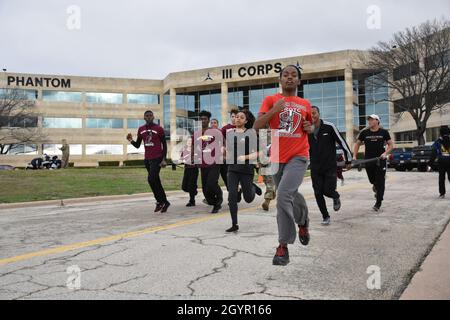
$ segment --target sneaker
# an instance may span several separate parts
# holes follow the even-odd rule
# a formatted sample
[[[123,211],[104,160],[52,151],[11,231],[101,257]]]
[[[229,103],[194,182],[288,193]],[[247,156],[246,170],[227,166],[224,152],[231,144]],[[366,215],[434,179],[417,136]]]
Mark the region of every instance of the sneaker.
[[[196,206],[196,205],[195,201],[189,201],[186,205],[186,207],[192,207]]]
[[[304,226],[299,226],[299,239],[302,245],[307,246],[309,243],[310,239],[309,230],[308,232],[308,227]]]
[[[254,185],[255,189],[255,193],[259,196],[263,195],[262,194],[262,192],[261,188],[259,188],[255,183]]]
[[[226,230],[227,233],[236,232],[239,230],[239,226],[237,225],[233,225],[232,227]]]
[[[213,210],[212,208],[211,214],[217,214],[222,207],[220,204],[216,204],[218,205],[214,205]]]
[[[327,226],[330,225],[331,221],[330,217],[323,219],[323,222],[321,223],[323,226]]]
[[[164,204],[157,203],[156,206],[155,210],[154,211],[155,213],[161,211],[162,207],[163,209]]]
[[[161,213],[163,213],[167,212],[168,209],[171,204],[168,202],[167,202],[162,206],[161,211]]]
[[[443,195],[440,195],[438,199],[445,199],[445,194],[441,194]]]
[[[273,265],[285,266],[286,265],[289,263],[289,254],[287,246],[285,247],[281,245],[276,249],[276,253],[273,259]]]
[[[373,209],[375,212],[379,212],[381,207],[381,204],[380,203],[376,203],[373,207]]]
[[[262,203],[262,207],[264,211],[269,211],[269,207],[270,203],[271,200],[267,199]]]
[[[333,208],[335,212],[339,211],[341,207],[341,203],[340,198],[335,198],[337,199],[333,199]]]
[[[237,202],[240,203],[242,199],[242,191],[240,188],[237,195]]]

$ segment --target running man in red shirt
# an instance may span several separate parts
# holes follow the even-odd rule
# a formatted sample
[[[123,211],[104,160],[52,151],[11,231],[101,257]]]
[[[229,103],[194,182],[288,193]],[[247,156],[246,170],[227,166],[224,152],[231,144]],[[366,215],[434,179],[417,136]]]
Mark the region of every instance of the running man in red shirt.
[[[160,126],[154,123],[154,116],[151,110],[145,112],[144,117],[146,124],[139,128],[137,134],[137,140],[133,141],[132,133],[127,134],[127,140],[136,148],[140,148],[142,142],[144,142],[145,152],[145,165],[148,172],[148,182],[157,202],[156,207],[154,212],[160,212],[165,213],[170,205],[167,199],[166,194],[161,182],[160,173],[161,168],[167,166],[166,158],[167,152],[167,143],[165,137],[164,129]]]
[[[279,238],[279,245],[273,260],[273,265],[285,265],[289,263],[288,244],[294,244],[296,237],[296,224],[298,225],[300,242],[304,245],[308,244],[310,239],[308,228],[309,223],[308,210],[305,199],[298,191],[308,166],[309,158],[309,148],[308,135],[311,131],[311,106],[308,101],[297,96],[297,89],[300,83],[301,73],[297,66],[289,65],[280,72],[280,82],[282,93],[266,97],[261,106],[258,118],[255,123],[254,128],[258,130],[266,128],[267,123],[272,131],[271,158],[271,164],[278,164],[278,171],[275,170],[274,179],[277,186],[278,199],[277,204],[277,219]]]

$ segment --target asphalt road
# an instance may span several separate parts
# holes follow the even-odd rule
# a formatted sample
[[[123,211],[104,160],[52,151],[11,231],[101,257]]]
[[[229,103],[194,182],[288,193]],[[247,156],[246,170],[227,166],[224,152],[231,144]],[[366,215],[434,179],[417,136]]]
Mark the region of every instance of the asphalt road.
[[[307,198],[311,219],[311,242],[306,248],[298,242],[290,247],[291,262],[287,267],[272,266],[272,260],[277,243],[276,213],[274,203],[268,213],[260,209],[261,197],[251,204],[241,205],[240,230],[237,234],[225,234],[225,229],[231,225],[227,205],[219,215],[208,214],[209,207],[201,203],[202,196],[198,195],[197,208],[186,208],[187,196],[182,193],[171,193],[169,199],[173,203],[167,214],[154,214],[152,196],[73,203],[63,206],[51,204],[19,208],[0,207],[0,299],[344,299],[398,299],[450,219],[449,199],[437,200],[437,173],[389,172],[384,205],[381,213],[374,213],[371,208],[375,201],[364,171],[346,173],[346,185],[338,188],[342,198],[342,210],[332,214],[332,225],[325,227],[320,225],[321,217],[314,199],[310,179],[306,179],[300,190]]]

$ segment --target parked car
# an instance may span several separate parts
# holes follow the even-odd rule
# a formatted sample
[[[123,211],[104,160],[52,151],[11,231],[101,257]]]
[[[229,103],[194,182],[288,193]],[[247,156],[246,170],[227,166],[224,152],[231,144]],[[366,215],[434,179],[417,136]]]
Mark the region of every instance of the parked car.
[[[412,148],[395,148],[389,156],[388,161],[388,165],[390,168],[394,168],[398,171],[407,171],[405,170],[411,171],[413,170],[415,166],[411,160],[412,160]]]
[[[412,151],[412,157],[411,162],[419,169],[417,170],[423,172],[427,171],[428,164],[431,158],[432,152],[432,146],[430,145],[421,145],[423,146],[414,147]],[[430,169],[434,170],[438,169],[436,160],[435,162]]]

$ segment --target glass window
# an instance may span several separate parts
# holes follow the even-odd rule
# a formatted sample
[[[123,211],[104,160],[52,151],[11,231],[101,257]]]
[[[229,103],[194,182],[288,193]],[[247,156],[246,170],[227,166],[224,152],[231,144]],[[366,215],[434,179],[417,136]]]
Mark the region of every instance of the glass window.
[[[163,126],[166,131],[169,131],[170,129],[170,95],[166,94],[163,97],[163,106],[164,118],[164,122]]]
[[[127,154],[145,154],[145,147],[143,143],[142,143],[139,149],[137,149],[133,146],[131,145],[127,145]]]
[[[86,128],[110,129],[122,129],[123,127],[123,119],[113,119],[93,118],[87,118],[86,121]]]
[[[5,127],[18,128],[34,128],[38,126],[38,118],[33,116],[16,116],[12,117],[8,116],[3,116],[5,117],[1,117],[0,121],[1,125]]]
[[[128,119],[127,122],[127,127],[130,129],[137,129],[141,126],[145,124],[145,120],[143,119]]]
[[[145,125],[146,123],[144,119],[128,119],[127,122],[127,127],[130,129],[137,129],[141,126]],[[160,120],[158,119],[154,119],[154,123],[160,125]]]
[[[6,145],[6,149],[10,148],[9,149],[6,154],[9,155],[37,155],[38,153],[37,146],[32,144],[15,144],[11,145]]]
[[[122,104],[123,102],[123,95],[120,93],[86,93],[86,102],[90,103],[105,104]]]
[[[337,85],[337,83],[335,82],[325,82],[327,83],[323,83],[323,95],[333,97],[338,96]]]
[[[28,100],[32,101],[37,100],[38,96],[38,91],[36,90],[16,89],[0,89],[0,99],[5,99],[24,100]]]
[[[104,145],[97,144],[93,145],[86,145],[86,155],[123,155],[123,145]]]
[[[43,144],[42,146],[43,150],[43,154],[54,155],[62,155],[62,151],[60,149],[62,146],[62,144]],[[70,144],[70,155],[82,155],[82,145],[80,144]]]
[[[42,93],[42,97],[43,101],[67,102],[81,102],[82,100],[82,93],[80,92],[74,92],[56,91],[44,90]]]
[[[80,118],[43,118],[43,127],[46,128],[82,128],[82,119]]]
[[[128,104],[144,104],[155,105],[159,104],[159,95],[155,94],[127,94]]]

